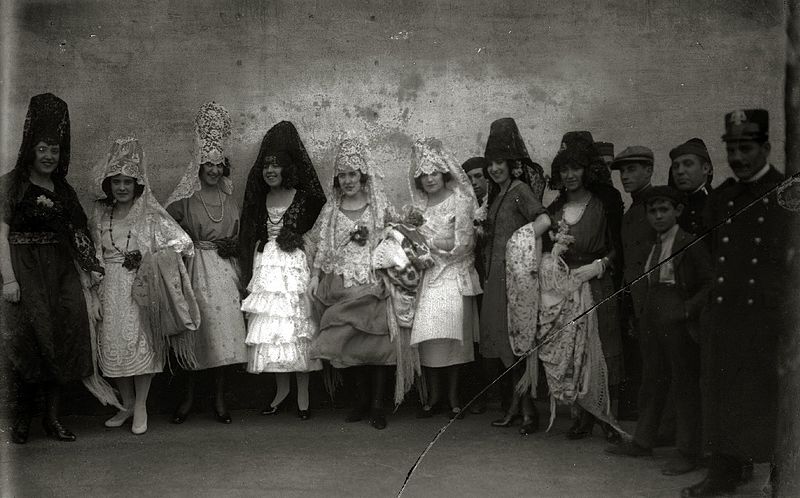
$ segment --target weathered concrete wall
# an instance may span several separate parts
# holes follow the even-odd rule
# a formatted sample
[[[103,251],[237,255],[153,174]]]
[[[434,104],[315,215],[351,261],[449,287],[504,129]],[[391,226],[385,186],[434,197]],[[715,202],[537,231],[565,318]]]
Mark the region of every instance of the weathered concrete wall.
[[[265,130],[282,118],[294,121],[327,182],[334,136],[344,131],[368,136],[386,170],[391,195],[399,203],[406,202],[410,142],[419,135],[438,136],[462,160],[482,153],[491,120],[514,115],[535,159],[548,166],[564,130],[589,129],[597,139],[616,142],[618,148],[635,143],[651,146],[657,155],[658,182],[666,182],[667,150],[693,135],[705,138],[718,169],[716,184],[728,174],[721,141],[723,113],[744,106],[763,106],[771,111],[775,162],[782,163],[783,7],[779,0],[675,0],[546,2],[542,0],[386,1],[371,0],[106,2],[84,1],[3,2],[2,138],[0,156],[3,173],[14,165],[28,99],[33,94],[51,90],[70,104],[73,135],[72,181],[88,202],[91,168],[115,137],[134,134],[142,140],[150,157],[156,195],[163,201],[178,179],[192,147],[192,117],[202,102],[213,99],[228,107],[235,119],[231,152],[236,184],[242,187]]]

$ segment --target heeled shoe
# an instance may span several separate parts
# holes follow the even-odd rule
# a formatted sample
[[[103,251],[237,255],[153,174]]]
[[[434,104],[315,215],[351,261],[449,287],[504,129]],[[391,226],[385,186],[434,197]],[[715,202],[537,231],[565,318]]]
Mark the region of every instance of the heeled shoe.
[[[117,428],[122,426],[127,420],[133,416],[133,410],[131,409],[127,410],[123,409],[118,411],[115,415],[108,419],[104,422],[104,426],[110,428]]]
[[[297,415],[300,420],[304,421],[309,419],[310,417],[310,412],[308,409],[304,410],[300,410],[298,409]]]
[[[586,411],[582,411],[579,417],[579,423],[568,431],[566,434],[566,439],[575,440],[583,439],[592,435],[593,429],[595,422],[595,417]]]
[[[262,410],[261,410],[260,414],[265,416],[276,415],[279,413],[280,409],[280,404],[276,406],[274,406],[268,405],[267,407]]]
[[[140,435],[144,434],[147,430],[147,412],[145,411],[143,416],[137,417],[135,411],[134,412],[133,421],[132,425],[131,432],[136,435]],[[136,420],[138,418],[143,418],[143,420]]]
[[[232,419],[230,415],[227,411],[220,413],[215,409],[214,411],[215,419],[217,422],[224,424],[230,424],[232,423]]]
[[[519,432],[522,436],[526,436],[534,433],[539,431],[539,421],[538,417],[533,417],[527,420],[523,419],[522,425]]]
[[[606,422],[602,422],[600,425],[604,433],[607,442],[612,445],[618,445],[622,442],[622,438],[619,432]]]
[[[372,409],[370,412],[370,425],[378,430],[382,430],[386,428],[387,424],[386,418],[382,409]]]
[[[505,418],[495,420],[491,422],[491,426],[496,427],[500,427],[504,428],[511,427],[517,420],[521,419],[521,414],[506,414]]]
[[[454,419],[464,419],[465,415],[465,411],[462,408],[458,407],[453,407],[450,411],[448,415],[448,416],[451,420]]]
[[[181,424],[185,422],[188,418],[191,411],[191,409],[185,411],[181,411],[179,407],[174,413],[170,423],[175,424]]]
[[[76,436],[57,419],[53,419],[51,420],[45,417],[42,422],[44,431],[48,437],[59,441],[68,442],[72,442],[76,440]]]
[[[361,407],[357,407],[350,411],[346,417],[344,421],[347,423],[352,423],[361,421],[365,416],[368,412],[368,408]]]
[[[13,443],[18,444],[26,444],[29,438],[31,419],[28,417],[19,417],[15,422],[11,430],[11,438]]]
[[[434,415],[440,413],[442,407],[438,403],[431,405],[423,405],[418,411],[415,418],[422,419],[430,418]]]

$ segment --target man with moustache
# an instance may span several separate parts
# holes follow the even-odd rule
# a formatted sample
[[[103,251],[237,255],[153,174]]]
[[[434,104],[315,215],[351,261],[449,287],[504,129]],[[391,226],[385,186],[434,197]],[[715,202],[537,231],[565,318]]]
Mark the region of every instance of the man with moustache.
[[[713,168],[708,151],[703,141],[698,138],[692,138],[671,150],[669,154],[671,161],[669,177],[669,185],[676,188],[685,195],[686,203],[685,208],[678,220],[679,226],[688,233],[697,236],[705,232],[706,228],[703,223],[703,212],[707,197],[712,190],[711,183],[713,176]]]
[[[681,490],[684,497],[714,496],[735,491],[736,487],[751,478],[753,462],[773,461],[776,436],[778,379],[777,372],[777,353],[779,330],[790,323],[791,308],[786,300],[785,276],[790,272],[791,236],[787,226],[792,224],[790,213],[777,202],[775,188],[785,178],[768,160],[771,149],[768,132],[768,111],[761,109],[736,110],[725,116],[725,133],[722,138],[726,145],[728,163],[734,175],[708,197],[704,218],[708,227],[714,219],[726,221],[709,235],[713,269],[711,297],[704,312],[701,341],[704,380],[702,384],[705,440],[711,453],[707,475],[701,482]],[[776,479],[775,467],[770,478]]]
[[[619,172],[624,191],[632,195],[632,204],[623,215],[621,231],[623,254],[623,285],[628,286],[623,301],[623,330],[622,343],[625,366],[625,379],[620,391],[619,419],[624,420],[635,420],[637,416],[637,402],[639,385],[641,380],[641,354],[638,341],[638,319],[642,314],[646,289],[646,283],[641,281],[633,283],[643,272],[655,232],[647,220],[644,197],[652,187],[651,182],[654,161],[652,152],[649,148],[641,146],[631,146],[622,151],[612,162],[611,169]]]

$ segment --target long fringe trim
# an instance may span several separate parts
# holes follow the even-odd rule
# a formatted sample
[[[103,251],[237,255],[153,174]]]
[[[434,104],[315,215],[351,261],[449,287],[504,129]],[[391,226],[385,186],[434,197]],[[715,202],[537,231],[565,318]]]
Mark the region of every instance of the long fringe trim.
[[[524,374],[518,382],[515,387],[516,392],[521,395],[529,391],[534,399],[536,396],[536,392],[539,380],[539,367],[538,358],[535,351],[529,351],[526,360],[526,368]]]
[[[97,333],[96,322],[90,311],[91,302],[92,303],[99,298],[90,291],[90,278],[76,263],[76,267],[81,280],[83,294],[87,311],[90,335],[91,351],[93,372],[91,376],[86,377],[82,379],[83,384],[91,394],[100,401],[103,406],[111,405],[121,410],[123,409],[122,405],[119,400],[118,391],[112,387],[110,383],[103,378],[100,374],[98,366]]]
[[[395,346],[396,360],[395,392],[394,393],[395,411],[398,409],[405,396],[414,384],[415,377],[422,377],[418,349],[410,344],[411,333],[411,329],[407,327],[402,327],[397,323],[392,298],[387,300],[387,317],[390,333],[390,337]]]
[[[323,380],[325,388],[331,400],[334,399],[337,388],[344,384],[341,372],[337,369],[331,366],[329,362],[323,362]]]

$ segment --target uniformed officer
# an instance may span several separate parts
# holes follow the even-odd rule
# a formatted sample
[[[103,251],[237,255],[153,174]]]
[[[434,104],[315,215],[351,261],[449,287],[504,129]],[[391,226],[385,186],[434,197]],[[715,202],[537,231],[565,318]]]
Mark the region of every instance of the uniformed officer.
[[[669,180],[669,184],[685,194],[686,198],[686,206],[678,221],[680,227],[685,231],[696,236],[704,232],[702,216],[707,197],[712,190],[713,168],[708,151],[704,142],[698,138],[692,138],[671,150],[669,154],[671,161]]]
[[[646,290],[646,283],[642,281],[632,284],[643,272],[650,246],[655,237],[655,232],[647,220],[644,196],[652,188],[651,181],[654,160],[652,150],[642,146],[631,146],[622,151],[612,162],[611,169],[619,171],[621,182],[625,191],[632,195],[632,204],[623,215],[621,233],[623,256],[623,285],[628,286],[623,303],[623,331],[622,342],[625,370],[625,378],[620,390],[619,418],[623,420],[635,420],[637,416],[637,402],[639,386],[641,378],[641,355],[637,338],[638,321],[643,309]]]
[[[768,138],[768,112],[761,109],[735,110],[725,116],[725,136],[728,163],[735,177],[724,182],[708,198],[705,215],[708,225],[713,220],[726,220],[711,236],[710,244],[713,268],[713,288],[703,318],[702,337],[704,434],[711,454],[708,472],[704,480],[681,491],[684,497],[709,496],[734,491],[737,486],[752,476],[752,462],[772,461],[776,435],[777,401],[777,342],[780,328],[786,325],[789,307],[785,305],[785,276],[789,271],[790,231],[785,228],[790,214],[776,202],[776,193],[771,192],[785,177],[768,162],[771,147]]]

